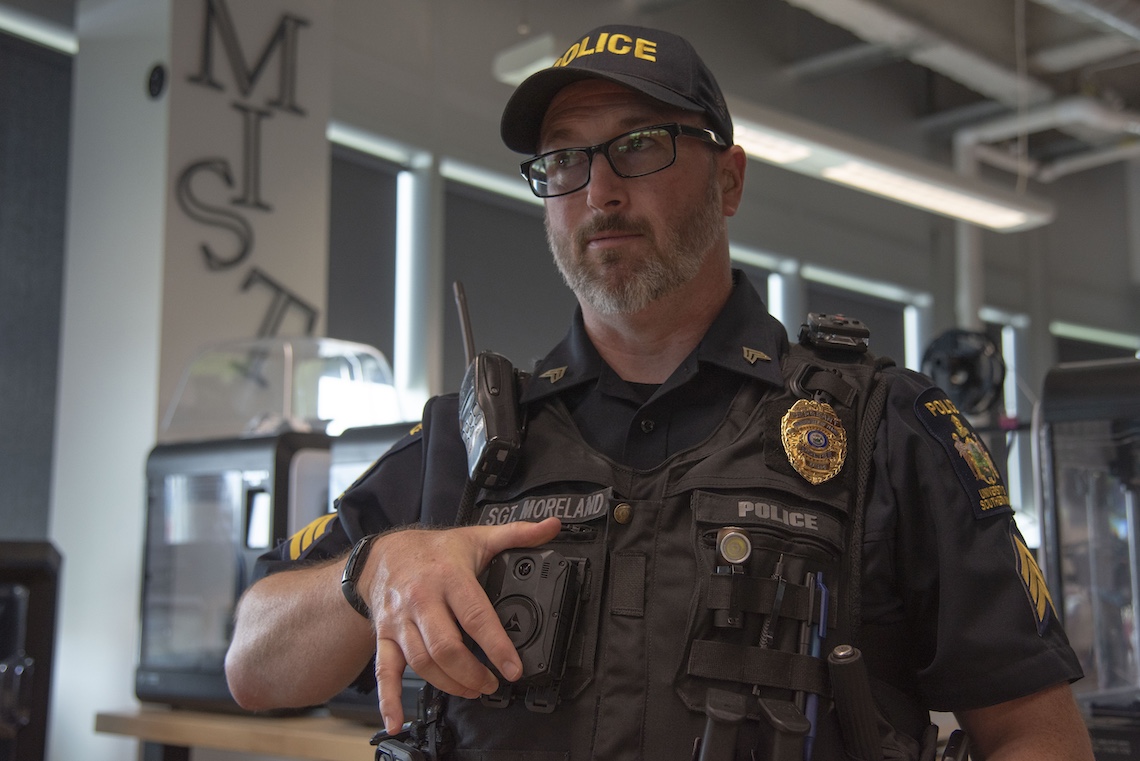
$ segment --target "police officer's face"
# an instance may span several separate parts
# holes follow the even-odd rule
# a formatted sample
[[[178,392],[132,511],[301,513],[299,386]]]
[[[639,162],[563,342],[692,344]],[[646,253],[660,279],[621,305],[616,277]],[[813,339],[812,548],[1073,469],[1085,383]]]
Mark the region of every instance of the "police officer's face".
[[[718,176],[720,153],[698,140],[678,138],[676,163],[661,172],[634,178],[619,178],[603,156],[594,155],[589,185],[579,191],[546,200],[546,227],[548,240],[556,262],[566,282],[582,302],[602,314],[631,314],[695,278],[710,251],[725,237],[725,205]],[[599,80],[587,80],[564,87],[551,103],[543,124],[540,153],[556,149],[596,145],[631,129],[671,122],[701,126],[698,115],[669,107],[619,85]]]

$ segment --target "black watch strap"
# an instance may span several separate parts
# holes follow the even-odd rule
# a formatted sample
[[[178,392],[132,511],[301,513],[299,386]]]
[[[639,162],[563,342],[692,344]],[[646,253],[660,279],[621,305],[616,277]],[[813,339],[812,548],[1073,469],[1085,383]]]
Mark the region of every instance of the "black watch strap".
[[[358,592],[357,585],[372,545],[378,534],[372,534],[364,537],[356,543],[348,556],[342,576],[341,589],[344,596],[353,609],[366,619],[371,619],[370,609]]]

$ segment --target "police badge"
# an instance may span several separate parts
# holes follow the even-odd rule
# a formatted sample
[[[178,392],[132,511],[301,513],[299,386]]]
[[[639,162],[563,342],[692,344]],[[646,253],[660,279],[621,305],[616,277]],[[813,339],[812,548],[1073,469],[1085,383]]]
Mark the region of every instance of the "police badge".
[[[817,485],[834,477],[842,469],[847,449],[846,434],[839,417],[828,403],[802,399],[795,402],[781,420],[781,439],[790,463],[797,472],[813,485]]]

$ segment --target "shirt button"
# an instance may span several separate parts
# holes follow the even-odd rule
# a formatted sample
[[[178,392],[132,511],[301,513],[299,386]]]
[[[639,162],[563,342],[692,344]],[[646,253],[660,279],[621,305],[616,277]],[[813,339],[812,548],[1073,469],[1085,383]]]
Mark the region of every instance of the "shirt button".
[[[613,515],[616,522],[623,525],[628,524],[632,518],[632,507],[627,503],[619,503],[614,509]]]
[[[653,431],[655,427],[654,421],[649,419],[643,419],[640,424],[640,427],[643,432],[647,434]]]

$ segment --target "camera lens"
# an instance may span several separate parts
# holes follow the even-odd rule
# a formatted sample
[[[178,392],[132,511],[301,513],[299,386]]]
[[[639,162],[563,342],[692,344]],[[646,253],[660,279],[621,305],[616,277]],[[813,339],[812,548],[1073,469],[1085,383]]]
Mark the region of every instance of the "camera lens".
[[[524,557],[517,562],[514,568],[515,576],[520,579],[524,579],[528,577],[533,573],[535,566],[534,561],[528,557]]]

